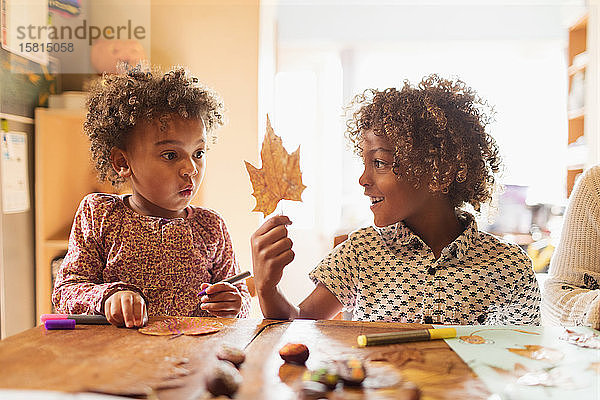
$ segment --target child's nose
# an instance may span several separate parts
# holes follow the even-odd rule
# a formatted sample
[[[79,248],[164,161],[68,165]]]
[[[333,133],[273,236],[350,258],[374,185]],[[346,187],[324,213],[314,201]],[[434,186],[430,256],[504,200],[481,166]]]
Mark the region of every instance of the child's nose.
[[[198,169],[196,163],[192,160],[187,160],[181,169],[181,175],[184,176],[194,176],[198,173]]]
[[[367,172],[367,168],[365,166],[365,168],[363,171],[363,172],[359,178],[359,184],[364,187],[369,185],[369,181]]]

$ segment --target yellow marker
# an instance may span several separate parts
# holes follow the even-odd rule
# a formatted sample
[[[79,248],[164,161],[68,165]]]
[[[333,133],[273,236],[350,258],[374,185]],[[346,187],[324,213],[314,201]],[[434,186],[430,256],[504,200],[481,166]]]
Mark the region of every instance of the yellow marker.
[[[438,329],[428,329],[410,330],[395,332],[382,333],[365,335],[361,335],[357,337],[357,342],[359,347],[400,343],[414,341],[425,341],[429,340],[451,338],[456,337],[456,328],[440,328]]]

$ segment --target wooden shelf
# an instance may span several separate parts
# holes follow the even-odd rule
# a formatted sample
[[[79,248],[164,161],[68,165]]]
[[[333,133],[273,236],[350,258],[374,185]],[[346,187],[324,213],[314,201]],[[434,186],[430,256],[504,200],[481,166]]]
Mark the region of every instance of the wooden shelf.
[[[569,28],[568,37],[568,78],[569,102],[570,106],[581,106],[585,104],[582,96],[586,81],[587,59],[587,43],[588,15],[586,14],[577,21]],[[568,143],[566,192],[569,197],[577,178],[583,171],[587,165],[589,156],[585,136],[585,121],[586,111],[584,107],[576,109],[568,110]],[[576,79],[577,86],[573,86]]]
[[[583,172],[583,168],[578,168],[574,169],[568,169],[567,172],[567,197],[569,197],[571,193],[575,183],[579,175]]]
[[[587,38],[587,30],[588,16],[586,15],[581,18],[574,24],[570,27],[569,32],[568,65],[572,65],[574,57],[579,54],[586,50]]]
[[[585,114],[585,109],[583,108],[578,108],[580,109],[570,110],[568,112],[568,116],[569,120],[582,119],[584,118]]]
[[[571,77],[577,73],[585,70],[587,66],[588,65],[582,64],[584,65],[570,65],[568,68],[568,75]]]
[[[584,136],[584,120],[583,115],[578,118],[569,119],[568,124],[568,145],[575,143],[578,139]]]

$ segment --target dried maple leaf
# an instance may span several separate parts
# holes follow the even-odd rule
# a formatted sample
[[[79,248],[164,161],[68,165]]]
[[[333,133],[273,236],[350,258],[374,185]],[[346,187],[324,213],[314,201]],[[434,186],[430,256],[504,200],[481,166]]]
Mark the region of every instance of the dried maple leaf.
[[[564,355],[561,351],[539,345],[524,345],[525,349],[515,348],[507,348],[507,350],[518,355],[532,359],[537,360],[547,361],[552,363],[556,363],[562,359]]]
[[[465,336],[461,336],[458,338],[464,342],[466,342],[472,344],[485,344],[486,340],[482,337],[478,335],[476,335],[470,334],[472,335]]]
[[[417,349],[413,348],[403,348],[399,352],[398,350],[390,351],[380,351],[372,353],[369,355],[368,359],[374,361],[386,361],[392,364],[397,367],[403,366],[406,363],[410,361],[423,362],[423,355],[421,351]]]
[[[274,133],[267,114],[267,123],[266,134],[262,144],[261,154],[262,168],[258,169],[245,160],[245,162],[254,191],[252,195],[258,200],[256,206],[252,211],[263,212],[265,217],[274,211],[279,201],[283,199],[301,201],[301,193],[306,187],[302,182],[299,160],[300,153],[299,148],[290,155],[282,145],[282,139]]]
[[[569,343],[576,345],[580,347],[596,349],[600,349],[600,335],[592,333],[586,333],[588,334],[581,333],[567,329],[565,331],[559,338],[568,342]]]
[[[209,320],[197,317],[172,317],[162,320],[155,321],[146,326],[137,330],[141,333],[149,335],[165,336],[172,335],[187,335],[191,336],[196,335],[202,335],[216,332],[223,328],[223,324],[217,321]]]
[[[501,376],[520,385],[529,386],[559,387],[563,389],[569,389],[576,388],[573,378],[560,369],[554,368],[547,368],[535,370],[531,370],[521,364],[517,363],[514,366],[513,370],[503,368],[491,365],[487,365]]]
[[[600,374],[600,362],[594,362],[589,365],[587,369],[593,371],[598,374]]]

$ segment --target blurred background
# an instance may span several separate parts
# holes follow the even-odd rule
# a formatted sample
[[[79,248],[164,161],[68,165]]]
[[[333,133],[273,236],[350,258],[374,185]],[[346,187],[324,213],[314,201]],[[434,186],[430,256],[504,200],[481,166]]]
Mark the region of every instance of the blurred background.
[[[302,202],[282,201],[275,212],[289,214],[296,258],[287,268],[280,286],[293,302],[300,302],[314,287],[306,275],[333,247],[334,239],[371,222],[372,216],[358,181],[362,166],[345,141],[343,105],[367,88],[401,87],[405,79],[415,84],[430,73],[463,80],[495,107],[496,119],[489,129],[500,146],[505,166],[500,179],[505,189],[478,218],[480,227],[521,245],[531,256],[541,281],[559,236],[566,199],[579,172],[598,162],[598,32],[598,1],[534,0],[425,1],[337,0],[310,1],[190,0],[77,1],[3,0],[3,40],[1,52],[0,109],[6,139],[26,138],[26,144],[8,146],[3,171],[2,260],[0,275],[0,330],[3,337],[33,326],[39,314],[51,311],[52,265],[57,266],[65,252],[68,233],[77,204],[87,192],[113,189],[97,184],[89,162],[87,144],[81,133],[86,87],[103,72],[110,72],[118,60],[134,63],[143,58],[164,68],[183,64],[226,100],[228,123],[209,152],[205,182],[193,203],[217,210],[227,221],[242,270],[252,269],[249,237],[263,221],[262,214],[252,213],[255,203],[243,160],[260,167],[259,153],[268,112],[274,129],[290,153],[299,146],[305,189]],[[33,51],[33,43],[52,43],[52,52]],[[255,302],[254,316],[261,316]]]

